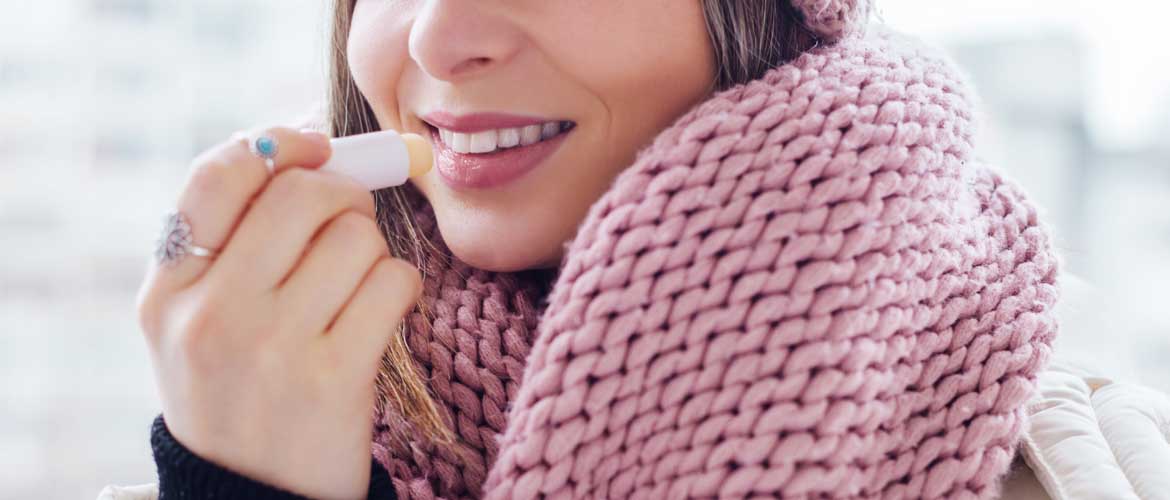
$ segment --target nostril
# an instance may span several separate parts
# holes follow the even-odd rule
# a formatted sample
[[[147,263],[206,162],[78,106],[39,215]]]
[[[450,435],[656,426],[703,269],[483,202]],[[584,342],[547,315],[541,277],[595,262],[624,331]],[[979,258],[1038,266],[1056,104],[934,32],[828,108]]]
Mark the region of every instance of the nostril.
[[[490,65],[492,59],[485,57],[476,57],[461,62],[451,69],[451,74],[458,75],[477,70],[483,67]]]

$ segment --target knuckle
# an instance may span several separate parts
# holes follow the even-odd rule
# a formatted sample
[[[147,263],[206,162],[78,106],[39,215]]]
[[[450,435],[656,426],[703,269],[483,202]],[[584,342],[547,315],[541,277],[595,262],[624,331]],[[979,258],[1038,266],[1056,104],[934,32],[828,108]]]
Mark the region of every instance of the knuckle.
[[[295,132],[289,128],[280,126],[270,126],[266,127],[263,127],[260,132],[260,135],[268,135],[276,137],[285,137],[290,136],[295,134]]]
[[[376,215],[377,212],[376,205],[374,198],[370,193],[363,188],[361,188],[357,194],[358,198],[356,201],[356,206],[362,207],[367,213]]]
[[[272,180],[268,189],[274,195],[281,198],[302,199],[311,194],[320,188],[319,183],[311,171],[300,168],[291,168],[277,174]]]
[[[367,189],[351,179],[346,179],[350,187],[351,205],[360,209],[372,216],[376,216],[376,206],[374,197]]]
[[[386,317],[395,321],[401,321],[417,301],[421,291],[421,280],[418,270],[412,265],[400,259],[387,257],[379,259],[371,271],[370,281],[367,285],[371,292],[382,299],[385,306],[382,310]]]
[[[209,359],[210,354],[216,347],[217,339],[224,337],[231,323],[230,319],[226,318],[222,308],[214,301],[204,297],[197,304],[193,304],[188,313],[183,319],[179,332],[176,346],[183,358],[191,360],[202,360]]]
[[[367,217],[352,211],[346,211],[334,218],[331,224],[339,230],[349,235],[365,236],[370,231],[376,229],[373,221]]]
[[[372,273],[380,286],[395,289],[407,289],[415,284],[419,280],[418,273],[412,266],[399,259],[388,257],[382,257],[375,264]]]
[[[391,257],[385,257],[379,259],[374,265],[371,271],[371,275],[379,285],[393,283],[397,278],[397,273],[396,264]]]
[[[328,174],[324,176],[333,193],[338,199],[346,202],[349,206],[367,214],[372,218],[375,214],[374,198],[367,189],[355,180],[351,178],[339,175]]]
[[[217,157],[202,157],[193,163],[187,184],[190,190],[208,195],[213,195],[223,191],[227,183],[227,172],[230,166]]]
[[[362,214],[351,211],[347,211],[336,217],[330,225],[344,237],[353,241],[364,249],[368,249],[377,252],[386,250],[386,245],[376,222],[372,219]]]
[[[400,267],[403,271],[402,285],[407,291],[407,295],[411,301],[417,301],[421,294],[423,289],[422,274],[417,267],[409,262],[400,260]]]
[[[224,334],[229,334],[234,322],[230,318],[229,300],[225,298],[231,295],[223,293],[221,289],[203,282],[200,287],[191,290],[191,294],[178,302],[176,311],[177,317],[181,320],[177,326],[180,334],[186,337],[195,337],[191,340],[202,342],[208,338],[217,338]]]

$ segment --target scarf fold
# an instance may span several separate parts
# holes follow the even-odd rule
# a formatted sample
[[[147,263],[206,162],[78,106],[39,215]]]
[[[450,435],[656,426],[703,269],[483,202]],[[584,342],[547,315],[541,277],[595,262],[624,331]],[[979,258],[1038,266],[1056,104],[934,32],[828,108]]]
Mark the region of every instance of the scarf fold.
[[[388,468],[401,498],[654,498],[779,496],[783,497],[990,498],[1013,458],[1037,372],[1046,364],[1054,337],[1057,263],[1048,234],[1020,189],[973,155],[974,98],[953,65],[915,40],[883,30],[813,49],[755,81],[714,94],[661,133],[591,208],[556,273],[494,273],[473,269],[452,256],[429,271],[422,299],[434,313],[432,322],[413,312],[409,345],[459,443],[450,449],[394,437],[412,432],[400,415],[377,413],[374,455]],[[428,206],[420,202],[417,219],[441,249],[447,252]]]

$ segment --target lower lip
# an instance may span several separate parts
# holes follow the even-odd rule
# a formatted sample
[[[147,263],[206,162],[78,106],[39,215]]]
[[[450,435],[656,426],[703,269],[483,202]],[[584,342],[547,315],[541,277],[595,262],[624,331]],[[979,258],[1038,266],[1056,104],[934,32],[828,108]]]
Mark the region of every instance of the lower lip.
[[[482,189],[501,186],[520,177],[537,167],[558,149],[565,139],[574,129],[570,128],[554,137],[526,146],[519,146],[482,154],[468,154],[455,152],[442,142],[436,129],[431,130],[432,139],[436,152],[435,166],[441,177],[450,187],[461,189]]]

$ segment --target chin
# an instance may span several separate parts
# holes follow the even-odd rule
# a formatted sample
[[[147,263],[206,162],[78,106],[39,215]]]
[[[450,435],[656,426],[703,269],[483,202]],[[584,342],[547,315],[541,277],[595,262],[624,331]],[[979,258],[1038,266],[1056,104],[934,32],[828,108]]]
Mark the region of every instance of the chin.
[[[562,245],[555,239],[541,238],[541,234],[513,224],[478,224],[464,219],[456,223],[439,216],[438,225],[444,241],[453,255],[470,266],[487,271],[508,272],[556,267],[562,254]]]

